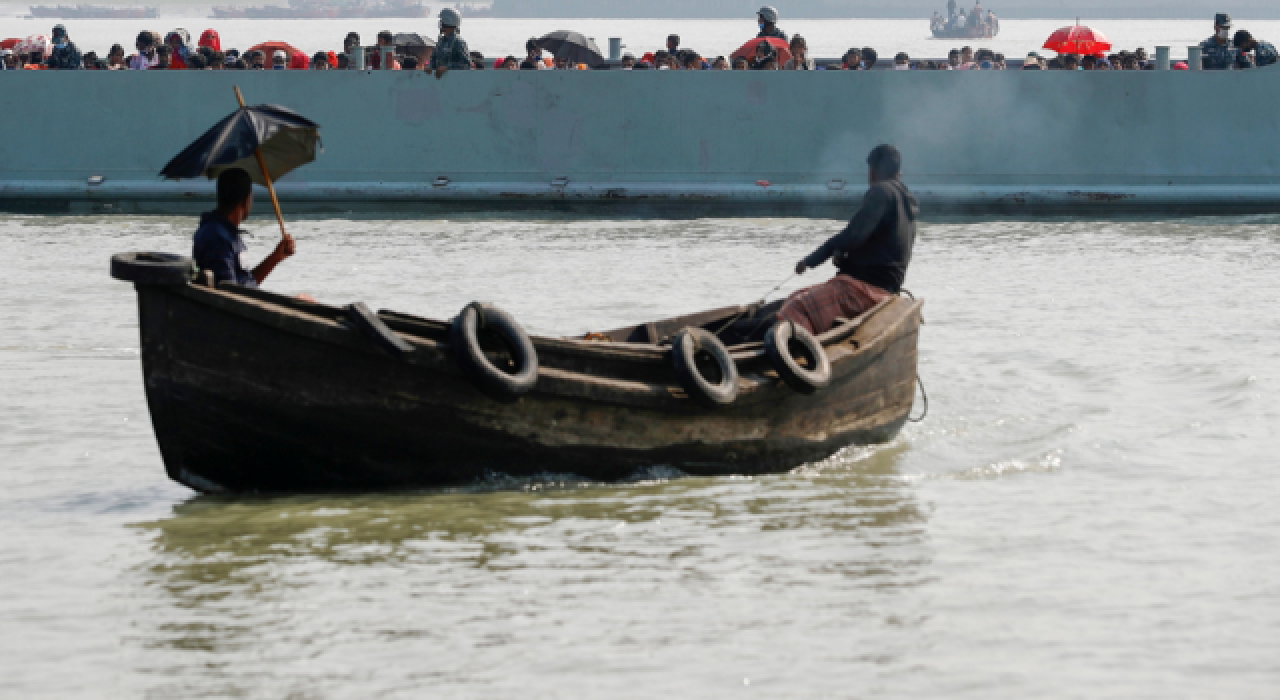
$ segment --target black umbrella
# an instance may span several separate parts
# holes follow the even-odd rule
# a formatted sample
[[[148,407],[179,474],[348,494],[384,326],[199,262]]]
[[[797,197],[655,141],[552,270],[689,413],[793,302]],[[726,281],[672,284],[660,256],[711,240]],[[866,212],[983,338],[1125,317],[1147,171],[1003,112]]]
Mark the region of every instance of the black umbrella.
[[[593,40],[584,36],[580,33],[561,29],[536,40],[536,45],[540,48],[552,53],[556,58],[565,60],[572,64],[585,63],[593,67],[601,64],[604,60],[602,53]]]
[[[416,33],[395,33],[393,40],[394,45],[398,47],[409,47],[413,46],[428,47],[432,47],[436,46],[436,41],[423,37]]]
[[[225,118],[171,160],[159,174],[172,179],[203,177],[215,178],[225,170],[236,168],[244,169],[255,183],[267,186],[283,234],[285,229],[274,187],[273,181],[302,165],[314,160],[319,143],[318,124],[285,107],[270,105],[246,106],[237,86],[235,92],[241,108]]]

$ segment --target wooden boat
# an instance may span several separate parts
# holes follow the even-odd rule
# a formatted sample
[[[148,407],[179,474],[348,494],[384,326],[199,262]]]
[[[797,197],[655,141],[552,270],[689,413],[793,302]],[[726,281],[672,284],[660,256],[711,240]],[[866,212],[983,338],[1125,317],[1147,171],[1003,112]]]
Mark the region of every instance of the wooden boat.
[[[602,480],[625,478],[646,466],[670,466],[692,475],[752,474],[783,470],[826,457],[847,445],[886,442],[904,425],[913,404],[922,302],[897,296],[817,337],[830,364],[830,384],[808,395],[796,391],[773,369],[761,341],[728,347],[737,376],[732,404],[710,407],[692,399],[674,370],[671,337],[685,327],[715,330],[756,309],[750,306],[727,307],[576,338],[532,337],[538,364],[529,393],[503,400],[490,399],[460,368],[450,339],[455,323],[384,311],[367,315],[391,337],[377,337],[354,310],[304,301],[261,290],[180,277],[147,279],[118,268],[113,258],[113,275],[137,282],[145,390],[159,447],[170,478],[202,492],[299,492],[403,489],[472,481],[494,471],[518,476],[557,471]],[[489,357],[502,355],[487,344]]]

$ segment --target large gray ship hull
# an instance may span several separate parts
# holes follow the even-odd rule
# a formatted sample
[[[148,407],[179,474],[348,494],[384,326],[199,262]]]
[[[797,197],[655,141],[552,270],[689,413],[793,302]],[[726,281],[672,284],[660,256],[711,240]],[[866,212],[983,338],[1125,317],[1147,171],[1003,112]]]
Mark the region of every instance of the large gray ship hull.
[[[33,117],[12,123],[0,138],[0,209],[17,212],[171,214],[210,209],[213,189],[207,181],[166,182],[156,175],[166,161],[236,106],[232,86],[239,84],[249,102],[283,104],[321,123],[325,149],[316,161],[280,181],[283,209],[293,214],[401,216],[467,212],[527,216],[531,211],[608,217],[792,216],[847,217],[865,190],[865,155],[876,143],[891,142],[903,150],[905,176],[929,216],[1153,216],[1277,212],[1280,201],[1280,68],[1233,72],[619,72],[474,72],[449,74],[441,81],[421,72],[0,72],[0,87],[10,105],[43,105]]]

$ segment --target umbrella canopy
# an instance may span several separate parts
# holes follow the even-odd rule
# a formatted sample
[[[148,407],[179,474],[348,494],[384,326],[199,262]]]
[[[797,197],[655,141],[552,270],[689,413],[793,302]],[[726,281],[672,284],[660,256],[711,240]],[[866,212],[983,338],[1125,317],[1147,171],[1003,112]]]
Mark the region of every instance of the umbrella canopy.
[[[394,46],[401,47],[413,46],[432,47],[436,46],[436,41],[423,37],[416,33],[396,33],[393,39]]]
[[[779,68],[792,58],[788,43],[778,37],[766,37],[749,40],[729,56],[731,61],[741,57],[751,60],[755,57],[757,44],[766,42],[772,46],[778,57]]]
[[[1068,53],[1084,55],[1095,54],[1104,54],[1112,49],[1112,44],[1108,38],[1100,32],[1086,26],[1075,25],[1061,28],[1052,33],[1045,43],[1043,48],[1051,50],[1064,54]]]
[[[167,178],[178,179],[204,176],[213,179],[226,169],[243,168],[257,184],[267,185],[255,153],[260,148],[272,181],[304,164],[314,160],[319,142],[318,124],[284,107],[273,105],[259,105],[251,107],[242,107],[221,121],[171,160],[160,173]]]
[[[51,43],[47,36],[43,35],[31,35],[14,44],[13,51],[18,54],[28,54],[34,52],[40,52],[46,56],[50,51]]]
[[[245,53],[252,51],[261,51],[269,58],[273,55],[274,51],[280,50],[285,52],[287,56],[291,57],[297,54],[307,55],[303,52],[284,41],[267,41],[251,47]]]
[[[8,38],[0,41],[0,49],[12,49],[23,40],[19,38]]]
[[[566,30],[560,30],[548,34],[536,40],[536,46],[553,54],[557,60],[565,60],[572,64],[583,63],[593,67],[602,64],[604,60],[603,55],[593,40],[584,36],[580,33]]]

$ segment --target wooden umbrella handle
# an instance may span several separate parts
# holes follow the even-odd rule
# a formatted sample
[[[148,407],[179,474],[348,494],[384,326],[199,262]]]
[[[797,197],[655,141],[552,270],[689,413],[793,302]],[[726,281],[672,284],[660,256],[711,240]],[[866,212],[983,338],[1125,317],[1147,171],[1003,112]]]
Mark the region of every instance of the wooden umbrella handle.
[[[276,217],[279,224],[282,235],[282,239],[287,239],[288,235],[286,231],[280,207],[271,176],[268,170],[260,147],[255,149],[255,155],[270,195]],[[237,99],[241,108],[246,106],[241,92],[237,84],[234,88]]]

